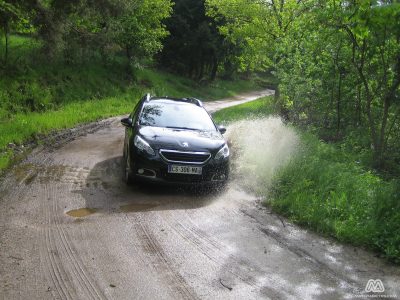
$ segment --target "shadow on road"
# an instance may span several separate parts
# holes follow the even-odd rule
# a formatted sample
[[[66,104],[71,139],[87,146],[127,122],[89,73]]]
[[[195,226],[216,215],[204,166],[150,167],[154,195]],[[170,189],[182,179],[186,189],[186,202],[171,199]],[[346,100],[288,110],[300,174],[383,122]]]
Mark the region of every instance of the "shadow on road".
[[[142,211],[169,210],[182,209],[193,209],[206,206],[212,203],[224,191],[218,191],[214,189],[182,187],[177,187],[163,186],[152,184],[141,183],[131,186],[127,186],[122,180],[122,167],[121,163],[122,157],[118,156],[101,162],[95,165],[91,170],[82,189],[78,191],[85,198],[86,208],[94,209],[102,212],[117,213],[124,213]]]

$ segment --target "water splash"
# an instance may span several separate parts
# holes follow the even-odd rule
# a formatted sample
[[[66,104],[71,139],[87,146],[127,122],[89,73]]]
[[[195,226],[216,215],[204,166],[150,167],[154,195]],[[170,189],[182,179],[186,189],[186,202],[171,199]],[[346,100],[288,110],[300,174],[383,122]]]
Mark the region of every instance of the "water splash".
[[[274,176],[278,170],[287,164],[297,151],[300,144],[300,139],[294,130],[283,123],[279,117],[271,116],[271,117],[255,119],[247,119],[236,122],[230,125],[227,133],[227,137],[232,146],[232,160],[233,164],[232,169],[232,174],[235,181],[245,187],[258,192],[262,191],[265,192],[272,186]]]

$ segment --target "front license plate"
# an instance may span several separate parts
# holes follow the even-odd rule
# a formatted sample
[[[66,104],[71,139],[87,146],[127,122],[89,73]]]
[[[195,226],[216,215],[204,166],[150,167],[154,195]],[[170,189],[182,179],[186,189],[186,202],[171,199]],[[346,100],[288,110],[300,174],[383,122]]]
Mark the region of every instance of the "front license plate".
[[[168,165],[168,171],[169,173],[182,174],[190,174],[201,175],[202,173],[202,167],[192,166],[173,165]]]

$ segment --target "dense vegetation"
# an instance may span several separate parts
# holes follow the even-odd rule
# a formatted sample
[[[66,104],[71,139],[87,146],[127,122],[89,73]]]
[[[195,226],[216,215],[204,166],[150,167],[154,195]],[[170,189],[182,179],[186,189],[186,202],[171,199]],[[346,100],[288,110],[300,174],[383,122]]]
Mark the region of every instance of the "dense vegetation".
[[[266,204],[270,205],[274,210],[287,216],[296,223],[308,226],[319,232],[336,238],[341,241],[366,247],[376,251],[396,263],[400,263],[400,204],[398,200],[400,196],[400,180],[385,181],[360,163],[357,153],[320,140],[313,134],[311,134],[297,129],[297,133],[301,138],[302,144],[293,158],[286,166],[272,172],[255,157],[249,163],[257,166],[252,170],[257,176],[251,177],[257,181],[251,187],[264,196]],[[272,97],[268,97],[256,101],[225,109],[214,114],[214,119],[220,123],[226,122],[231,123],[245,118],[252,120],[266,117],[277,113]],[[266,186],[264,182],[264,173],[273,173],[272,184]]]
[[[400,121],[399,117],[400,109],[400,4],[395,1],[333,0],[326,1],[310,0],[259,1],[235,0],[207,0],[210,15],[219,18],[223,18],[227,22],[219,28],[231,41],[241,45],[243,50],[240,55],[244,68],[272,70],[279,80],[275,104],[280,108],[280,113],[288,120],[313,128],[327,141],[349,141],[348,146],[357,149],[367,163],[374,168],[396,175],[400,174],[400,153],[399,148]]]
[[[0,0],[0,170],[7,166],[14,155],[15,146],[29,140],[36,139],[52,130],[71,127],[77,124],[128,112],[142,93],[149,92],[162,95],[179,96],[189,95],[207,99],[221,98],[241,91],[259,88],[258,82],[241,80],[225,81],[217,79],[215,74],[212,83],[202,83],[156,70],[153,56],[161,50],[165,38],[169,33],[164,22],[171,15],[173,3],[168,0],[146,1],[107,0],[103,1],[76,0],[72,1],[38,1]],[[205,18],[204,3],[200,2],[204,10],[197,12]],[[195,23],[193,28],[203,26]]]
[[[128,66],[137,64],[140,60],[151,57],[162,48],[162,38],[168,34],[162,21],[171,15],[172,3],[168,0],[145,0],[137,1],[119,0],[113,1],[109,0],[99,1],[77,0],[68,1],[58,0],[49,1],[31,0],[27,1],[15,0],[6,1],[2,0],[0,4],[0,12],[1,26],[5,39],[5,46],[3,64],[6,68],[9,63],[9,34],[17,32],[22,33],[30,33],[36,37],[42,42],[41,52],[50,62],[61,58],[64,64],[72,64],[87,61],[97,56],[106,63],[115,58],[116,52],[122,52],[126,54]],[[128,73],[132,69],[128,68]]]
[[[210,85],[201,85],[194,81],[187,78],[152,69],[133,69],[137,80],[133,81],[126,77],[126,60],[116,61],[112,64],[104,65],[100,59],[93,59],[89,61],[71,65],[64,65],[61,61],[47,64],[40,54],[41,45],[37,40],[23,36],[10,36],[10,60],[23,60],[18,69],[13,69],[5,76],[0,79],[0,171],[9,165],[14,155],[15,147],[27,141],[38,140],[42,135],[54,130],[69,128],[83,122],[88,122],[115,115],[119,115],[129,112],[137,100],[146,92],[159,95],[184,96],[190,95],[203,99],[217,99],[233,95],[241,91],[259,89],[258,81],[238,80],[232,81],[216,80]]]

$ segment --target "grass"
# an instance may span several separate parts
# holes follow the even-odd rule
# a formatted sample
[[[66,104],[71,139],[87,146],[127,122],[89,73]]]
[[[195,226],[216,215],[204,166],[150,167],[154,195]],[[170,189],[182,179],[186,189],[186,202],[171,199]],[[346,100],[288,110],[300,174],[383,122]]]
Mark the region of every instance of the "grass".
[[[273,97],[267,96],[254,101],[249,102],[236,106],[220,110],[213,114],[214,119],[217,123],[221,123],[228,124],[240,120],[244,118],[253,119],[258,117],[262,117],[274,113],[272,103]]]
[[[400,183],[399,179],[389,180],[384,180],[380,175],[369,170],[361,161],[359,153],[342,147],[338,144],[330,144],[320,141],[315,135],[295,129],[300,137],[302,145],[298,152],[289,163],[274,174],[272,180],[272,189],[262,191],[266,199],[265,203],[273,208],[277,212],[287,217],[298,224],[311,228],[317,232],[333,237],[342,242],[349,243],[367,248],[377,252],[391,261],[400,264]],[[214,116],[217,122],[232,122],[246,118],[266,116],[274,112],[271,101],[264,99],[218,111]],[[265,183],[261,182],[257,184],[262,187]]]
[[[240,92],[255,90],[260,89],[260,86],[257,82],[257,80],[224,80],[218,79],[206,85],[202,85],[188,78],[175,75],[159,70],[155,72],[151,69],[137,70],[137,74],[139,82],[146,86],[147,85],[149,89],[153,94],[162,95],[167,95],[173,97],[182,97],[189,96],[198,98],[204,101],[214,100],[236,95]]]
[[[95,58],[72,65],[66,65],[62,62],[49,63],[39,55],[40,43],[30,37],[20,36],[12,36],[10,40],[10,55],[7,67],[0,69],[0,172],[6,168],[12,163],[14,155],[8,144],[21,144],[29,140],[35,140],[39,136],[57,130],[73,127],[80,124],[130,112],[138,99],[144,94],[149,92],[155,95],[182,96],[194,96],[206,101],[231,96],[244,91],[260,89],[256,81],[241,80],[229,81],[217,80],[209,85],[201,85],[185,77],[175,75],[154,69],[141,69],[135,70],[136,80],[127,78],[125,65],[117,60],[105,64],[100,60]],[[4,42],[0,41],[0,56],[4,47]]]
[[[344,153],[334,145],[322,142],[313,135],[302,133],[303,150],[286,167],[276,174],[274,189],[268,202],[275,210],[287,216],[297,223],[312,228],[318,232],[333,236],[340,241],[366,247],[377,251],[396,263],[400,263],[400,202],[400,182],[396,180],[386,181],[376,174],[363,167],[351,153]]]

